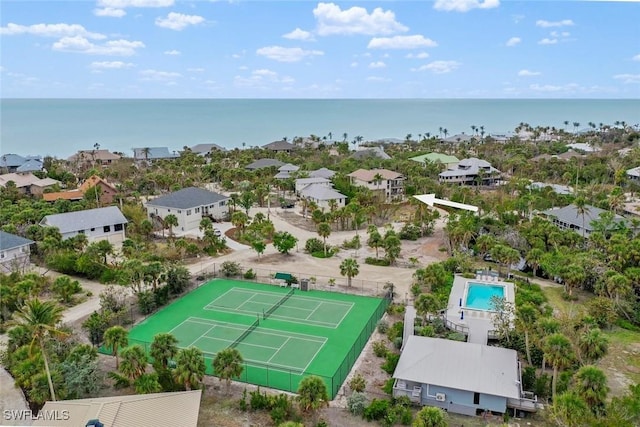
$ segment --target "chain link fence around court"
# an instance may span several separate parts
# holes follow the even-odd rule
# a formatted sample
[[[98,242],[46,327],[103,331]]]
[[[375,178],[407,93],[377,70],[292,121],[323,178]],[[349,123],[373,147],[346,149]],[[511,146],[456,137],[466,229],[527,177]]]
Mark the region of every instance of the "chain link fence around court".
[[[245,361],[242,374],[236,380],[243,382],[290,392],[296,393],[300,383],[304,377],[312,375],[322,378],[327,386],[331,400],[339,393],[341,387],[378,324],[385,312],[390,302],[388,298],[383,298],[350,348],[336,372],[330,377],[307,370],[303,372],[295,369],[289,369],[253,361]],[[145,350],[146,354],[150,354],[150,342],[129,338],[129,345],[139,345]],[[207,374],[215,375],[211,361],[215,355],[205,352],[205,357],[211,360],[206,363]],[[100,349],[104,353],[109,353],[108,349]]]
[[[228,276],[226,275],[222,263],[214,263],[205,267],[198,273],[194,275],[198,281],[198,287],[203,285],[213,278],[223,278],[237,280],[243,280],[258,283],[271,284],[275,284],[274,279],[276,273],[287,273],[292,275],[296,279],[298,284],[302,280],[308,280],[308,290],[317,290],[367,296],[383,297],[387,295],[388,291],[388,283],[362,279],[352,278],[350,287],[347,278],[340,275],[334,276],[315,274],[308,272],[297,272],[279,269],[275,269],[263,267],[247,267],[239,264],[239,273]],[[248,270],[251,274],[247,275]]]

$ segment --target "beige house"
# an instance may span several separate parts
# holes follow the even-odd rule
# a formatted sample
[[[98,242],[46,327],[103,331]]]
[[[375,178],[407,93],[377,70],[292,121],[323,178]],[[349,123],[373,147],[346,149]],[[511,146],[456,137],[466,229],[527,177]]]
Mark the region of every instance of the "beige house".
[[[0,175],[0,187],[5,188],[9,182],[13,182],[20,193],[30,195],[42,195],[45,189],[61,183],[61,182],[51,178],[41,179],[29,172],[30,173],[12,173]]]
[[[197,427],[202,390],[191,390],[193,391],[157,393],[134,395],[55,401],[46,402],[40,413],[44,414],[33,422],[32,426],[65,427],[84,427],[88,426],[119,427],[155,427],[164,426]]]
[[[81,150],[69,157],[67,161],[71,163],[76,164],[79,166],[88,167],[98,164],[104,166],[108,166],[121,159],[120,155],[113,153],[105,149],[99,149],[97,150]]]
[[[404,183],[405,177],[400,173],[384,169],[371,169],[373,170],[358,169],[348,175],[352,185],[365,187],[375,192],[382,192],[387,200],[402,198],[404,193]]]

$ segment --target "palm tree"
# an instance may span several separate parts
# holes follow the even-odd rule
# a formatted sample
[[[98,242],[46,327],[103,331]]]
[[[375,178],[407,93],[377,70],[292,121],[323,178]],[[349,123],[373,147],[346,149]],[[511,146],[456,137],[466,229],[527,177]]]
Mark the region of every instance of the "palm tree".
[[[315,425],[315,415],[317,410],[324,406],[328,406],[329,398],[325,382],[319,377],[311,375],[306,377],[300,382],[298,390],[298,399],[301,409],[305,412],[311,412],[313,420],[312,425]]]
[[[112,355],[116,357],[116,369],[119,369],[119,365],[118,352],[119,348],[125,348],[128,344],[128,331],[120,326],[112,326],[105,331],[104,336],[104,345],[112,350]]]
[[[346,258],[340,265],[340,272],[342,276],[346,276],[348,280],[348,286],[351,287],[352,282],[352,278],[359,274],[359,266],[355,259],[351,258]]]
[[[162,387],[159,382],[157,373],[151,373],[147,374],[144,374],[137,378],[134,383],[135,389],[137,394],[144,394],[157,393],[162,391]]]
[[[584,400],[594,413],[599,413],[604,407],[609,389],[607,385],[607,378],[601,369],[590,365],[581,367],[575,375],[575,392]]]
[[[526,303],[517,308],[516,313],[516,325],[520,327],[524,331],[525,335],[525,347],[528,364],[532,365],[531,353],[530,352],[529,333],[534,326],[536,322],[539,312],[533,305]]]
[[[378,250],[382,245],[383,241],[382,237],[377,228],[372,224],[368,229],[369,237],[367,243],[369,247],[375,248],[376,258],[378,258]]]
[[[326,222],[322,222],[317,225],[317,232],[320,237],[322,237],[323,241],[324,251],[324,255],[326,258],[327,254],[327,250],[326,239],[331,233],[331,226]]]
[[[167,368],[169,360],[174,358],[178,351],[178,341],[171,333],[160,333],[155,335],[150,348],[150,356],[165,369]]]
[[[54,335],[63,335],[64,333],[54,327],[62,320],[62,308],[52,301],[40,301],[39,299],[27,300],[25,305],[15,313],[17,324],[25,326],[31,334],[32,338],[30,348],[31,353],[36,342],[38,343],[43,359],[52,402],[56,400],[55,390],[54,389],[47,356],[45,348],[45,344],[48,337]]]
[[[143,149],[142,147],[141,153],[144,155],[145,159],[145,163],[148,163],[148,160],[151,150],[149,147],[144,147]]]
[[[178,353],[176,359],[175,377],[178,382],[184,384],[187,391],[191,390],[192,386],[197,386],[203,379],[206,369],[204,356],[201,350],[195,347],[190,347],[185,349],[181,349]]]
[[[588,207],[586,198],[582,194],[574,199],[574,205],[576,208],[576,213],[582,216],[582,236],[584,240],[585,234],[585,214],[591,211]]]
[[[173,237],[173,227],[177,227],[179,224],[178,219],[175,215],[171,214],[169,214],[164,218],[164,222],[165,226],[169,228],[169,237]]]
[[[214,371],[221,381],[225,380],[226,384],[227,393],[228,395],[232,378],[238,377],[242,374],[244,361],[239,351],[235,348],[227,348],[217,353],[212,363]]]
[[[436,407],[424,406],[416,415],[416,417],[413,423],[413,427],[447,427],[448,424],[446,414],[442,409]]]
[[[585,423],[586,419],[589,415],[589,410],[584,400],[579,397],[575,392],[565,392],[555,398],[552,405],[549,406],[549,418],[554,421],[553,425],[568,427],[581,427],[587,425],[591,425],[587,422]]]
[[[376,184],[378,194],[379,192],[380,194],[380,186],[382,182],[383,178],[383,177],[380,173],[376,173],[373,178]],[[381,200],[385,199],[383,197],[379,195],[379,196]]]
[[[558,375],[558,370],[567,366],[570,365],[574,358],[574,355],[571,342],[566,336],[560,333],[554,333],[546,338],[543,345],[543,349],[546,359],[550,362],[553,367],[552,388],[552,397],[555,398],[556,394],[557,379]]]
[[[578,348],[583,359],[584,359],[588,362],[594,362],[605,356],[608,351],[609,341],[608,337],[602,333],[602,331],[598,328],[590,328],[583,332],[578,338]]]
[[[124,376],[135,382],[139,378],[146,373],[147,359],[145,351],[141,345],[133,345],[122,350],[121,355],[123,360],[120,366],[120,370]]]
[[[441,303],[435,295],[428,293],[422,293],[415,302],[415,309],[419,315],[423,316],[425,323],[426,323],[430,314],[436,313],[443,308]]]

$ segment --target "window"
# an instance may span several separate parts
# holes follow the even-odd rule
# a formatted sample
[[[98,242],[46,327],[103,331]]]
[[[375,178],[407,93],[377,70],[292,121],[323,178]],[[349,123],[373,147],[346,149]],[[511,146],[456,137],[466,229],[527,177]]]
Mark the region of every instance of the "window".
[[[122,231],[123,229],[123,224],[115,224],[114,227],[114,231]]]
[[[95,228],[91,228],[90,231],[93,231],[91,232],[95,231]]]
[[[5,258],[5,252],[1,252],[0,255],[0,259],[3,258]]]
[[[225,201],[221,201],[219,205],[221,207],[225,206]]]
[[[181,214],[181,210],[178,210],[177,213],[180,214]]]
[[[192,214],[192,211],[191,210],[187,210],[186,213],[187,217],[188,216]]]
[[[103,228],[103,232],[105,232],[106,233],[111,231],[111,227],[107,225],[108,226],[104,226]]]
[[[480,401],[480,394],[476,392],[475,391],[474,396],[473,402],[475,405],[479,405]]]
[[[156,207],[155,212],[156,216],[158,214],[158,210]]]
[[[85,234],[85,230],[79,230],[78,233],[81,234]]]
[[[171,210],[169,209],[167,209],[167,212],[171,212]]]
[[[196,214],[200,212],[200,208],[198,207],[199,208],[195,208],[195,212]]]

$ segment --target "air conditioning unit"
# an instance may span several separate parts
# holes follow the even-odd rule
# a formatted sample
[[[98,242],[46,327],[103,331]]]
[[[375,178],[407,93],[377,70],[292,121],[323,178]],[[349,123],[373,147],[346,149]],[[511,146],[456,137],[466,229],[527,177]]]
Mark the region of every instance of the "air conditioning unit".
[[[446,394],[444,393],[436,393],[435,397],[437,401],[444,402],[446,399]]]

